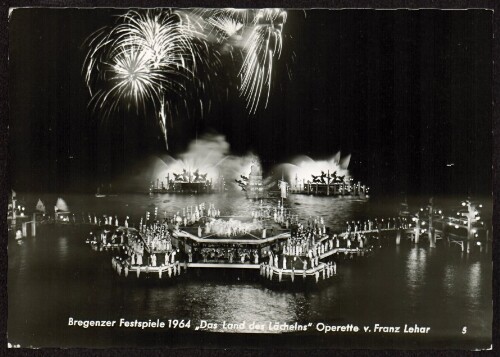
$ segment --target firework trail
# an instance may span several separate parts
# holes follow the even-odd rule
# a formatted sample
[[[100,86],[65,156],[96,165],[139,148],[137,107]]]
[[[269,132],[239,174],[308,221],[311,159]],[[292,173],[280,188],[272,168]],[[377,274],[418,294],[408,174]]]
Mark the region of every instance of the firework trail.
[[[274,56],[280,57],[282,48],[282,32],[283,26],[286,21],[286,12],[279,9],[262,9],[257,12],[254,21],[254,26],[250,36],[245,46],[246,53],[244,61],[239,74],[241,78],[241,86],[240,93],[246,98],[247,106],[251,112],[255,113],[261,98],[262,92],[266,91],[265,107],[267,107],[271,86],[271,81]]]
[[[166,116],[166,112],[169,110],[165,107],[167,106],[168,108],[168,103],[165,103],[164,97],[163,99],[162,97],[161,106],[158,116],[159,116],[159,121],[160,129],[163,135],[163,137],[165,141],[166,148],[168,151],[168,142],[167,129]]]

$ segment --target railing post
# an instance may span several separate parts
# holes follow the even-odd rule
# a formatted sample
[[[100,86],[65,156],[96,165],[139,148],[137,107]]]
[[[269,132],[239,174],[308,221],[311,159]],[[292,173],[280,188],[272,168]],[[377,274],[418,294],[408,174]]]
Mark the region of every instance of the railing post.
[[[420,233],[420,220],[417,218],[415,230],[414,229],[415,235],[415,244],[417,244],[419,243]]]
[[[37,236],[36,235],[36,213],[34,213],[33,216],[31,231],[32,238],[33,237]]]
[[[22,235],[23,237],[27,237],[27,222],[23,222],[22,225]]]
[[[435,248],[436,246],[436,239],[435,230],[434,228],[430,228],[428,233],[430,245],[431,248]]]

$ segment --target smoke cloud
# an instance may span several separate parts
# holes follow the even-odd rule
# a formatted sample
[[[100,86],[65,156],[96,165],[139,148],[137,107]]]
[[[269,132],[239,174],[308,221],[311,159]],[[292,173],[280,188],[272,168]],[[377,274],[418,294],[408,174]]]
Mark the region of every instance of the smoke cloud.
[[[299,183],[311,181],[313,179],[312,175],[316,176],[321,175],[322,171],[327,174],[329,170],[330,174],[336,173],[337,176],[344,176],[347,180],[350,177],[348,167],[350,160],[350,154],[342,158],[339,151],[334,156],[326,160],[316,160],[304,155],[294,158],[291,163],[278,165],[278,170],[284,172],[285,177],[289,182],[294,183],[296,179]]]
[[[259,162],[259,158],[251,153],[243,156],[231,155],[230,145],[226,140],[225,136],[218,134],[205,134],[201,138],[190,143],[186,152],[180,154],[175,157],[168,155],[151,157],[143,162],[134,172],[128,175],[126,179],[120,181],[119,187],[124,190],[147,191],[149,187],[150,182],[158,180],[166,182],[168,176],[173,180],[173,174],[180,174],[185,170],[190,173],[198,170],[199,174],[207,174],[207,179],[216,181],[221,176],[223,176],[230,189],[241,190],[234,180],[240,178],[240,175],[248,176],[253,161]]]

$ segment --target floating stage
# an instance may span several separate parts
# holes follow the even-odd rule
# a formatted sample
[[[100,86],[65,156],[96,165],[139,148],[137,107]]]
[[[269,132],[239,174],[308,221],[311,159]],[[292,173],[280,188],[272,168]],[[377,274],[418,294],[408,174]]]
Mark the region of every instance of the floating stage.
[[[307,181],[309,182],[297,183],[291,186],[290,193],[295,194],[301,194],[321,196],[331,196],[335,197],[342,196],[355,196],[368,197],[369,188],[361,184],[361,182],[355,183],[351,181],[329,183],[318,181],[320,182],[315,182]]]
[[[259,280],[266,286],[283,287],[316,286],[337,276],[335,257],[341,255],[364,256],[366,252],[371,251],[371,247],[363,248],[363,244],[347,243],[348,237],[326,235],[326,228],[320,219],[310,223],[305,229],[301,226],[292,226],[290,218],[276,214],[271,217],[264,207],[260,212],[252,212],[252,217],[218,217],[219,211],[210,206],[206,216],[203,207],[196,211],[192,208],[183,211],[182,217],[173,217],[170,223],[141,224],[139,230],[133,230],[122,227],[100,233],[100,238],[91,242],[100,250],[111,250],[115,255],[112,259],[112,266],[119,276],[128,279],[138,279],[150,281],[175,281],[182,278],[187,273],[199,276],[203,272],[217,276],[237,275]]]

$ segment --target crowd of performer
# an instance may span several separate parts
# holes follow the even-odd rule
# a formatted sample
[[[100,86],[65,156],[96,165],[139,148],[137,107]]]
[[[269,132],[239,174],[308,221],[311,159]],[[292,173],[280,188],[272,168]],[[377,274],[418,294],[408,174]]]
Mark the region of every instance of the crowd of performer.
[[[130,266],[145,266],[158,267],[176,263],[178,260],[176,257],[178,251],[172,248],[171,244],[168,237],[161,238],[156,237],[151,241],[149,243],[138,236],[133,236],[129,241],[126,251],[127,261]]]
[[[241,246],[239,247],[224,248],[218,247],[212,247],[214,248],[207,247],[201,248],[195,252],[200,254],[203,263],[230,263],[253,264],[259,264],[260,259],[258,249],[245,248]]]
[[[148,247],[150,251],[154,252],[161,253],[167,252],[172,250],[171,235],[166,224],[164,224],[157,222],[155,222],[149,225],[143,225],[141,232],[145,242]]]
[[[362,231],[373,231],[389,229],[397,229],[399,228],[406,229],[411,227],[411,220],[407,217],[391,217],[387,218],[375,218],[374,220],[358,221],[347,221],[345,228],[347,233]]]
[[[121,230],[104,229],[100,233],[96,234],[92,232],[90,234],[91,236],[89,240],[91,242],[99,244],[103,246],[119,245],[127,244],[129,237],[128,232]]]

